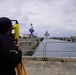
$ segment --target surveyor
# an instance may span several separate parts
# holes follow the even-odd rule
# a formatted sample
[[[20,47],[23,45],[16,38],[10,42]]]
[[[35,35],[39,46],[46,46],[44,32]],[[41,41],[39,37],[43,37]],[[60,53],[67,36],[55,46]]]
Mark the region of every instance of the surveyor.
[[[22,53],[20,47],[18,45],[14,44],[14,42],[11,36],[10,35],[12,31],[12,23],[10,19],[6,17],[1,17],[0,20],[0,75],[16,75],[15,68],[21,61],[22,57]]]

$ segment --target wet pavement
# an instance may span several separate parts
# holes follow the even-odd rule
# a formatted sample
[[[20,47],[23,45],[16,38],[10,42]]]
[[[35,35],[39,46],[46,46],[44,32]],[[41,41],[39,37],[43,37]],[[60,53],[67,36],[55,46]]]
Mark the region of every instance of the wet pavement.
[[[76,75],[76,63],[74,62],[62,62],[48,61],[36,61],[26,60],[24,61],[27,75]]]

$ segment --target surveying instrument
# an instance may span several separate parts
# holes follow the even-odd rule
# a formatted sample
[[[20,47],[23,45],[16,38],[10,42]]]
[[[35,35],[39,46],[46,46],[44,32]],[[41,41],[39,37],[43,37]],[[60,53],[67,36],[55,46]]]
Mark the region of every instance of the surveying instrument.
[[[12,40],[17,42],[15,43],[18,43],[19,35],[19,24],[17,20],[12,20],[11,21],[16,23],[14,24],[13,24],[12,28],[12,32],[10,36],[14,39]],[[16,66],[16,71],[17,75],[26,75],[26,71],[24,66],[23,59],[20,64],[18,64],[17,68]]]

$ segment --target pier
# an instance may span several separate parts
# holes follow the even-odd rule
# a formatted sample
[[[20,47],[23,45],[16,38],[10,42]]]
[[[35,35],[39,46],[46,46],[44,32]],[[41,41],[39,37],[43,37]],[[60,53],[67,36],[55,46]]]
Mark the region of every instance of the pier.
[[[73,58],[69,59],[68,57],[68,61],[63,61],[65,62],[58,60],[60,58],[57,58],[53,59],[55,58],[50,58],[50,60],[46,61],[41,60],[38,56],[35,61],[34,57],[23,57],[26,70],[27,75],[31,75],[29,74],[36,75],[76,75],[76,59],[71,59]],[[57,61],[56,62],[56,60],[57,60]]]
[[[66,56],[64,56],[63,57],[61,56],[59,57],[59,56],[46,56],[46,54],[48,54],[48,53],[45,53],[45,52],[47,52],[48,50],[45,50],[45,49],[39,52],[44,52],[44,53],[41,53],[45,55],[41,55],[39,56],[39,55],[33,55],[33,56],[23,55],[23,60],[24,60],[25,68],[26,68],[26,73],[27,73],[27,75],[30,75],[31,74],[31,75],[76,75],[76,56],[73,56],[72,58],[71,53],[70,56],[68,56],[66,57]],[[20,44],[22,46],[22,50],[24,52],[28,51],[25,49],[27,45],[24,43],[28,41],[25,41],[23,38],[22,42],[21,42],[22,44]],[[37,42],[39,40],[38,38],[34,38],[34,39],[32,38],[32,39],[30,39],[31,43],[34,43],[33,46],[35,46],[37,44],[33,42]],[[61,43],[63,44],[63,43],[66,44],[66,43],[68,44],[68,42],[61,42],[61,43],[58,41],[58,42],[55,41],[53,42],[52,40],[52,43],[56,42],[55,43],[58,43],[59,42],[60,44],[57,44],[57,45],[54,44],[55,46],[57,46],[57,45],[61,45]],[[57,51],[55,50],[54,51],[56,51],[56,53],[55,54],[57,53],[59,55],[59,54],[64,54],[64,52],[68,52],[68,51],[65,50],[64,51],[61,51],[61,53],[58,52],[57,51],[60,51],[60,50],[57,50]],[[49,54],[52,54],[52,52],[53,50],[49,52]],[[30,45],[30,44],[28,44],[29,45],[29,47],[33,48]],[[45,47],[46,49],[48,49],[48,47]],[[58,48],[59,49],[60,47],[59,48],[58,47],[56,47],[56,49]],[[76,48],[74,50],[71,51],[75,51]],[[65,46],[65,45],[62,45],[62,46]],[[49,48],[51,47],[49,46]],[[32,50],[30,48],[29,49]],[[40,44],[41,42],[39,43]],[[72,52],[69,52],[72,53]],[[76,52],[73,52],[76,53]],[[55,49],[55,47],[54,48]],[[48,40],[49,41],[49,40]],[[43,42],[43,41],[42,41]],[[73,45],[74,46],[74,45]],[[43,46],[44,47],[44,46]],[[68,47],[67,48],[68,48]],[[38,48],[39,49],[39,48]],[[53,49],[53,48],[52,49]],[[51,49],[50,49],[51,50]],[[73,55],[74,55],[74,54]]]

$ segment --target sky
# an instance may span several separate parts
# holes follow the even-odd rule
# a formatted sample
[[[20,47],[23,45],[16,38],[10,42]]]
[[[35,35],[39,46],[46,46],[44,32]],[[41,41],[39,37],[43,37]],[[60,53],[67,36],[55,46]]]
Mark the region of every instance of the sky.
[[[29,30],[31,26],[29,25],[32,24],[33,24],[33,27],[35,31],[34,34],[40,36],[38,37],[43,37],[46,31],[48,31],[48,32],[50,35],[50,37],[65,37],[76,36],[76,0],[0,0],[0,17],[7,17],[11,19],[12,20],[18,20],[20,28],[20,35],[23,36],[23,34],[28,34],[30,33]]]

